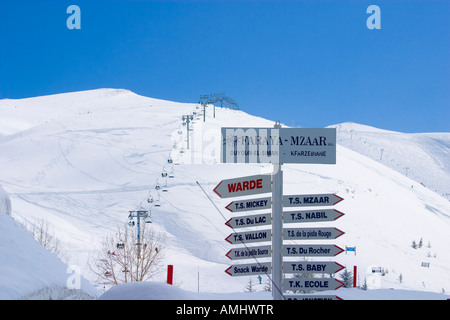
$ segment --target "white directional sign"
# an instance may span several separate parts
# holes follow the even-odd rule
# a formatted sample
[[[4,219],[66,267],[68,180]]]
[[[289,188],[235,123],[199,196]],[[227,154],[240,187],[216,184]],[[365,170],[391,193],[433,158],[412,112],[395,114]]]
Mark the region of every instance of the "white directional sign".
[[[296,257],[301,256],[336,256],[345,250],[335,245],[314,245],[306,244],[304,245],[283,245],[283,256],[289,257],[296,256]]]
[[[235,233],[230,234],[225,240],[232,244],[248,243],[257,242],[270,241],[271,239],[271,231],[272,230],[268,229],[266,230],[250,231]]]
[[[231,179],[223,180],[217,185],[213,191],[221,198],[237,197],[271,192],[271,175],[255,175],[251,176]]]
[[[336,290],[344,285],[344,283],[334,278],[293,278],[289,279],[283,279],[283,289],[293,291],[306,291],[304,292],[313,291]]]
[[[263,197],[265,198],[249,199],[245,200],[233,201],[228,205],[226,207],[229,211],[234,212],[241,212],[250,211],[254,210],[267,209],[271,208],[271,197]]]
[[[344,232],[336,228],[317,228],[287,228],[283,229],[284,240],[306,240],[327,239],[335,239],[344,234]]]
[[[222,128],[222,136],[221,163],[301,163],[332,164],[336,163],[336,128],[241,128],[233,127],[231,128]]]
[[[260,246],[243,248],[239,248],[231,249],[226,255],[229,259],[234,260],[248,259],[257,258],[261,258],[270,257],[272,252],[271,247],[270,245],[263,245],[265,246]]]
[[[283,196],[283,207],[295,207],[316,206],[331,206],[335,205],[344,199],[334,194],[311,194],[307,195],[287,195]]]
[[[333,221],[338,219],[345,214],[335,209],[325,209],[323,210],[314,210],[292,211],[283,211],[283,217],[284,223],[293,223],[314,222]]]
[[[271,223],[271,215],[270,213],[266,213],[264,214],[260,214],[245,216],[240,216],[234,217],[228,220],[225,224],[231,228],[235,229],[238,228],[242,228],[258,226],[270,225]]]
[[[340,271],[345,268],[345,267],[335,262],[326,262],[312,261],[294,262],[284,261],[283,264],[283,269],[284,273],[320,273],[329,274],[336,273]]]
[[[226,269],[225,272],[231,276],[244,276],[260,274],[265,274],[271,272],[271,263],[269,262],[265,262],[263,263],[253,263],[249,264],[233,265]]]

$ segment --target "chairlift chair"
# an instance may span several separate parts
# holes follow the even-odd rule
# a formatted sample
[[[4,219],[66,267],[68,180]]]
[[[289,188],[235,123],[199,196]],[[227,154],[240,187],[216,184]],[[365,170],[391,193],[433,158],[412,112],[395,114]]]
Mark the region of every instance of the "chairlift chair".
[[[122,242],[120,242],[116,244],[116,248],[119,249],[124,249],[124,243]]]
[[[166,177],[164,185],[162,187],[162,192],[168,192],[167,181],[167,177]]]

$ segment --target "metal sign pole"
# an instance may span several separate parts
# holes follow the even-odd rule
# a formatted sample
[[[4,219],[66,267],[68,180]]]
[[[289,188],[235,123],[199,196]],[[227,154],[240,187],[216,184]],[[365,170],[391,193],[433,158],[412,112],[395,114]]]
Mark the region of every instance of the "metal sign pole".
[[[282,236],[283,236],[282,231],[283,224],[282,223],[282,213],[283,205],[282,207],[283,189],[283,180],[282,163],[273,163],[272,186],[272,296],[274,300],[283,300],[282,285],[282,247],[283,243]],[[273,127],[278,128],[282,126],[278,123]]]
[[[282,287],[282,195],[283,177],[281,168],[281,164],[274,164],[273,167],[274,168],[272,186],[272,262],[272,295],[274,300],[283,300]]]

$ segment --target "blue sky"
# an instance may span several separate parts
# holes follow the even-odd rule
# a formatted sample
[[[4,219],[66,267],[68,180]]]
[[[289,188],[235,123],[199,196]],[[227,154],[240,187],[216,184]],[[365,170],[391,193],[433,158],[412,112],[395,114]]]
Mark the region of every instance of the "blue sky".
[[[240,103],[241,109],[249,113],[295,126],[320,127],[350,121],[403,132],[450,132],[450,1],[422,0],[286,1],[191,0],[177,1],[126,1],[0,0],[0,98],[20,98],[100,88],[126,88],[144,96],[183,102],[199,102],[199,95],[222,91]],[[81,30],[69,30],[66,25],[68,5],[77,4],[81,10]],[[381,30],[369,30],[366,25],[368,5],[377,4],[381,10]]]

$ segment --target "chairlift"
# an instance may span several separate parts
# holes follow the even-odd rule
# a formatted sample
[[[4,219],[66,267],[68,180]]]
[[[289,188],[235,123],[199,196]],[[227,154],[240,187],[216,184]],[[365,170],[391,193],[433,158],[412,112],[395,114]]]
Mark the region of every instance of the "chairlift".
[[[164,184],[162,187],[162,192],[168,192],[167,181],[167,177]]]
[[[153,203],[153,198],[150,194],[147,200],[148,203]]]
[[[167,161],[169,164],[172,164],[173,162],[172,158],[170,156]]]
[[[132,227],[136,224],[135,223],[133,220],[130,220],[128,223],[129,226]]]
[[[169,173],[168,177],[169,175],[169,178],[174,178],[174,173],[173,168]]]
[[[155,190],[160,190],[161,188],[159,184],[159,183],[155,186]]]
[[[161,205],[161,203],[159,199],[157,200],[156,201],[154,205],[156,207],[160,207]]]
[[[161,175],[163,178],[167,177],[167,172],[165,171],[164,170],[161,174]]]
[[[116,248],[119,249],[124,249],[124,243],[122,242],[120,242],[116,244]]]

